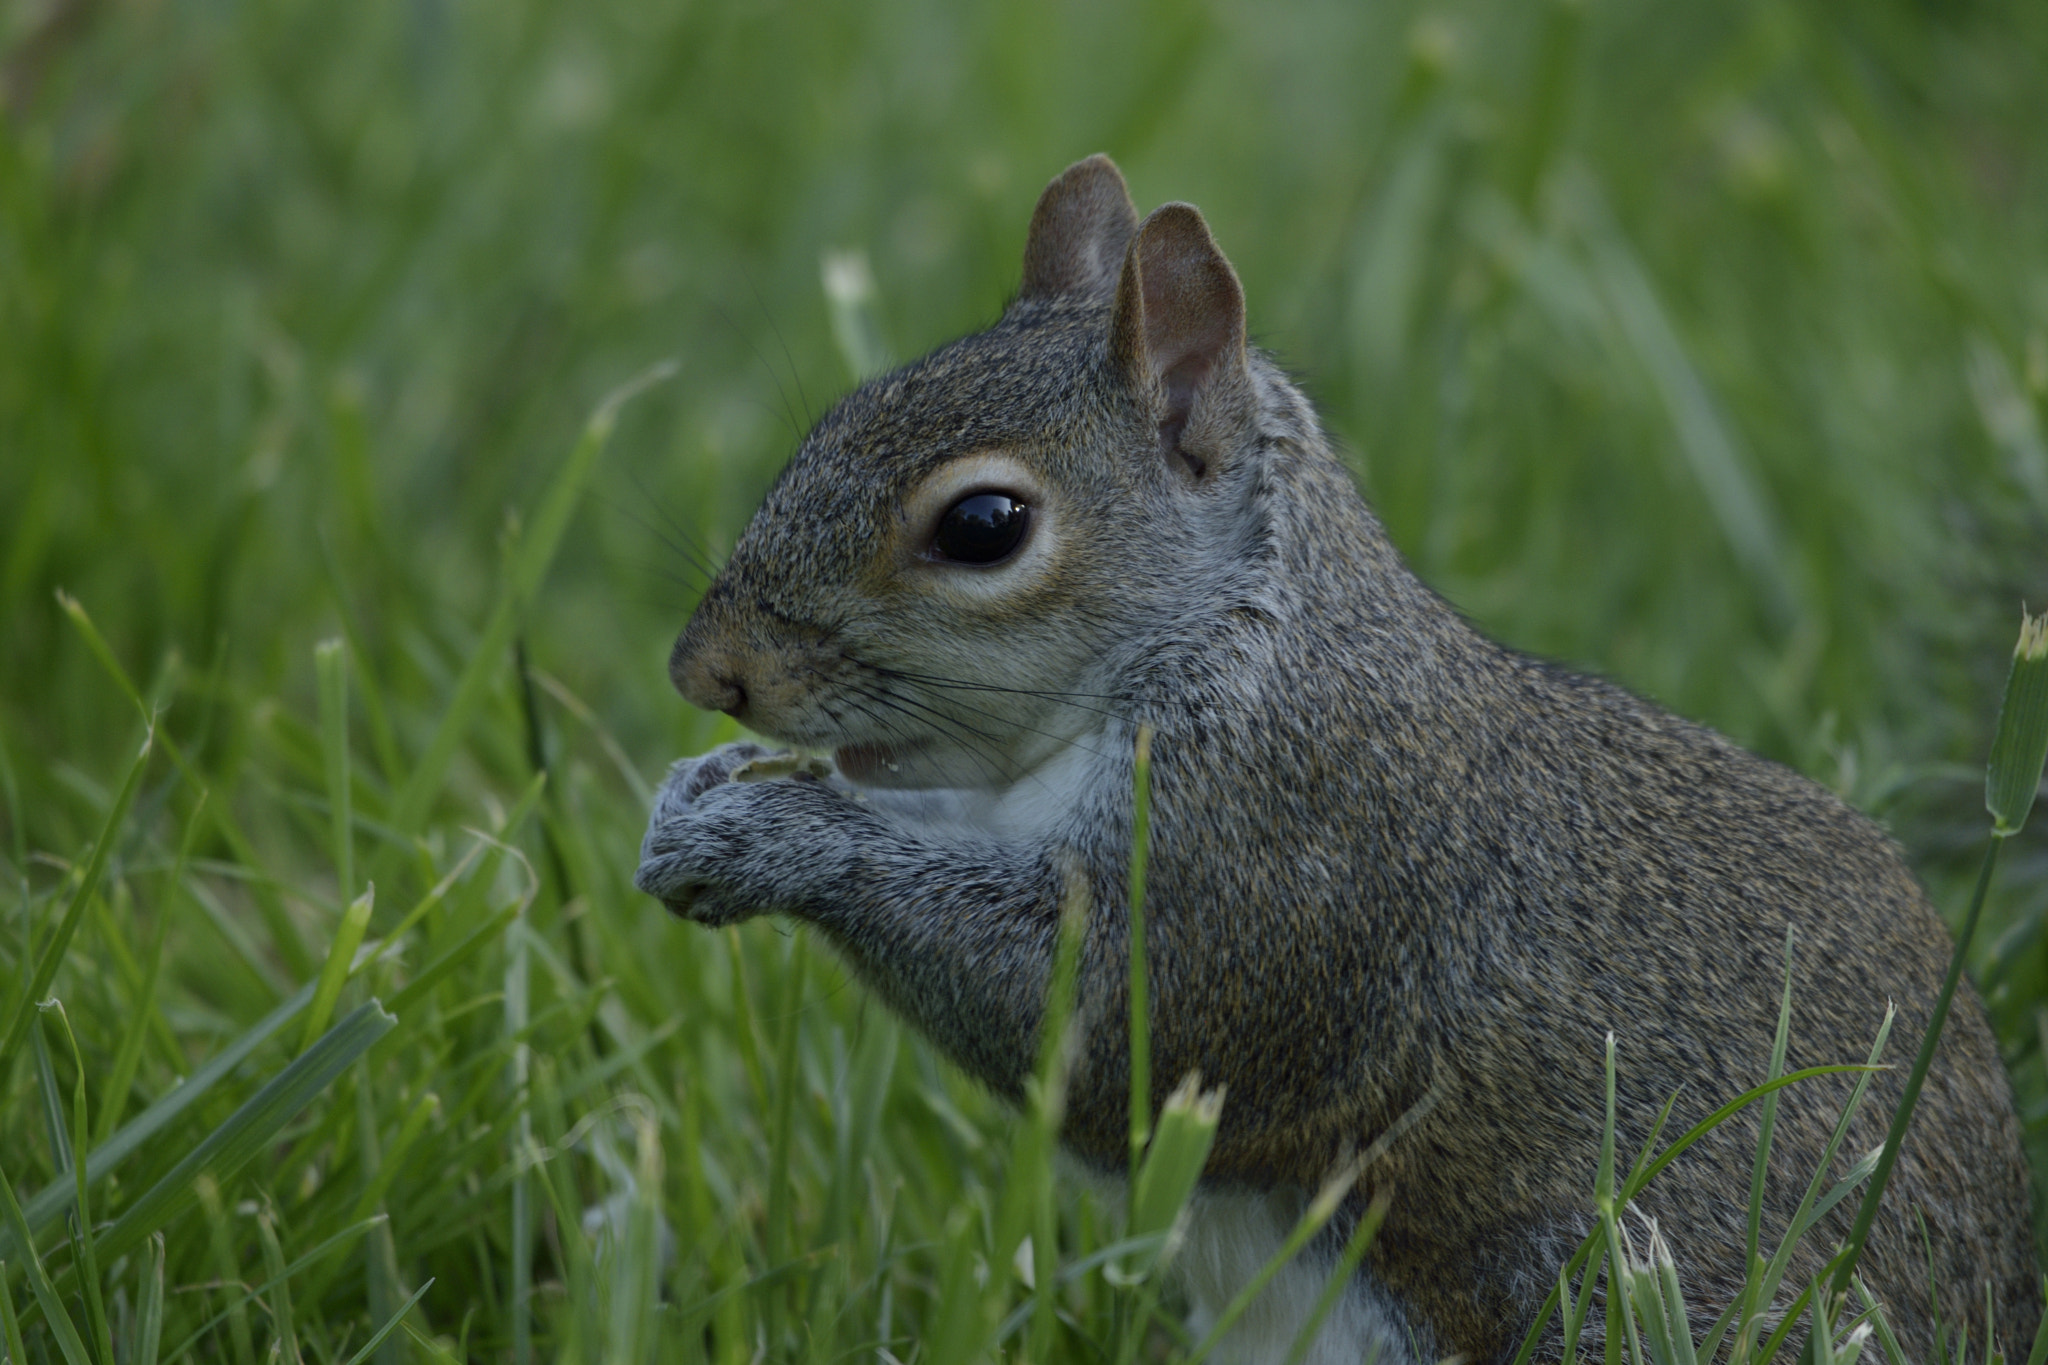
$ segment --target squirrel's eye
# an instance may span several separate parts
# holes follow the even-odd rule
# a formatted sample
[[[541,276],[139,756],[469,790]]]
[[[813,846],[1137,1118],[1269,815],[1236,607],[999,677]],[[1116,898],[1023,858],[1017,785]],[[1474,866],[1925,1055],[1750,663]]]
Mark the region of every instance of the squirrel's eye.
[[[1021,542],[1028,523],[1029,509],[1024,503],[1008,495],[994,492],[977,492],[964,497],[947,510],[941,518],[933,538],[933,552],[938,559],[965,564],[991,565],[1009,556]]]

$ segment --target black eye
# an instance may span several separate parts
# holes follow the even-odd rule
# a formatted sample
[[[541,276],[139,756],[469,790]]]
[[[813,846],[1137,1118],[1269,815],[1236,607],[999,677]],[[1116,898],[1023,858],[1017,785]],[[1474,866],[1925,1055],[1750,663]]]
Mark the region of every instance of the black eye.
[[[964,497],[943,513],[933,538],[934,556],[947,561],[976,565],[991,565],[1009,556],[1021,542],[1028,523],[1029,509],[1023,502],[1003,493],[979,492]]]

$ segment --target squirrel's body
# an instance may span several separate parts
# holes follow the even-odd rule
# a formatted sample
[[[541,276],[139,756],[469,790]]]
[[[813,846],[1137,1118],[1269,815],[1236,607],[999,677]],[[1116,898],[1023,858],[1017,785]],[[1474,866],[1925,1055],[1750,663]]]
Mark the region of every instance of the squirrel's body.
[[[832,749],[863,797],[818,781],[724,784],[732,753],[679,766],[650,829],[642,885],[711,923],[781,909],[817,923],[884,997],[971,1072],[1014,1097],[1031,1067],[1060,904],[1076,876],[1092,893],[1080,995],[1088,1027],[1067,1099],[1066,1143],[1104,1171],[1120,1167],[1127,1144],[1126,917],[1135,732],[1154,728],[1147,939],[1153,1072],[1161,1095],[1190,1070],[1229,1088],[1191,1253],[1230,1292],[1230,1228],[1270,1240],[1293,1200],[1413,1109],[1420,1116],[1365,1176],[1394,1197],[1355,1293],[1321,1343],[1328,1357],[1376,1333],[1424,1353],[1505,1359],[1591,1221],[1606,1034],[1617,1036],[1620,1150],[1628,1160],[1676,1089],[1666,1140],[1764,1077],[1778,1015],[1787,925],[1796,933],[1788,1067],[1862,1060],[1890,1000],[1900,1008],[1888,1059],[1911,1055],[1950,950],[1943,927],[1882,833],[1819,786],[1608,684],[1514,654],[1479,635],[1412,576],[1355,490],[1299,391],[1242,341],[1242,299],[1193,210],[1171,205],[1139,227],[1112,167],[1096,158],[1054,182],[1034,221],[1023,295],[998,325],[856,391],[812,432],[678,642],[671,670],[687,695],[788,742]],[[1911,1352],[1931,1349],[1926,1265],[1911,1210],[1927,1218],[1944,1321],[1981,1318],[1989,1278],[2008,1355],[2026,1347],[2038,1312],[2025,1167],[2008,1087],[1979,1004],[1964,988],[1862,1266]],[[1638,1200],[1676,1251],[1694,1313],[1718,1312],[1739,1280],[1756,1121],[1750,1110],[1671,1165]],[[1782,1092],[1762,1232],[1772,1248],[1815,1167],[1851,1080],[1839,1076]],[[1018,547],[990,565],[947,558],[944,523],[975,490],[998,489],[1027,526]],[[1836,1166],[1875,1148],[1902,1082],[1881,1074]],[[1786,1282],[1796,1293],[1846,1227],[1852,1199],[1811,1235]]]

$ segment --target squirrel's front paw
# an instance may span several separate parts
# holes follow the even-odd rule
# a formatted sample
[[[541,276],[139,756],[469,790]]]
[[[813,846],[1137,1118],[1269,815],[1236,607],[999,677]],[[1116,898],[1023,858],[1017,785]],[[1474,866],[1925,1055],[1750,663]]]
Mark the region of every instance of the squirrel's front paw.
[[[805,771],[775,780],[744,782],[730,781],[733,771],[768,753],[754,744],[730,744],[701,757],[677,762],[655,801],[635,878],[637,888],[661,900],[673,913],[698,923],[719,926],[775,910],[801,910],[838,860],[836,853],[852,846],[845,823],[863,818],[858,806]]]
[[[655,801],[655,813],[658,820],[664,812],[679,812],[708,791],[729,781],[735,771],[771,753],[763,746],[749,742],[731,742],[704,754],[679,760],[672,764]]]

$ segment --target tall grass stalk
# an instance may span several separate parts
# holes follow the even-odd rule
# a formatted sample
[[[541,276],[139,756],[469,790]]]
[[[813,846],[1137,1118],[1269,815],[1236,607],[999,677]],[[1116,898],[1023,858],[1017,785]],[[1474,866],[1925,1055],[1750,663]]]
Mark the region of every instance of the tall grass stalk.
[[[1882,1154],[1835,1269],[1828,1291],[1837,1301],[1845,1298],[1890,1174],[1905,1141],[1912,1114],[1941,1035],[1981,917],[2002,846],[2024,826],[2048,761],[2048,612],[2038,619],[2024,612],[1986,768],[1986,807],[1994,820],[1973,891],[1955,941],[1951,961],[1888,1132]]]
[[[1135,1183],[1150,1134],[1152,1097],[1150,1073],[1150,1037],[1144,899],[1150,836],[1150,754],[1153,732],[1149,725],[1140,725],[1135,738],[1133,765],[1132,835],[1128,888],[1128,964],[1130,1105],[1130,1175]]]

